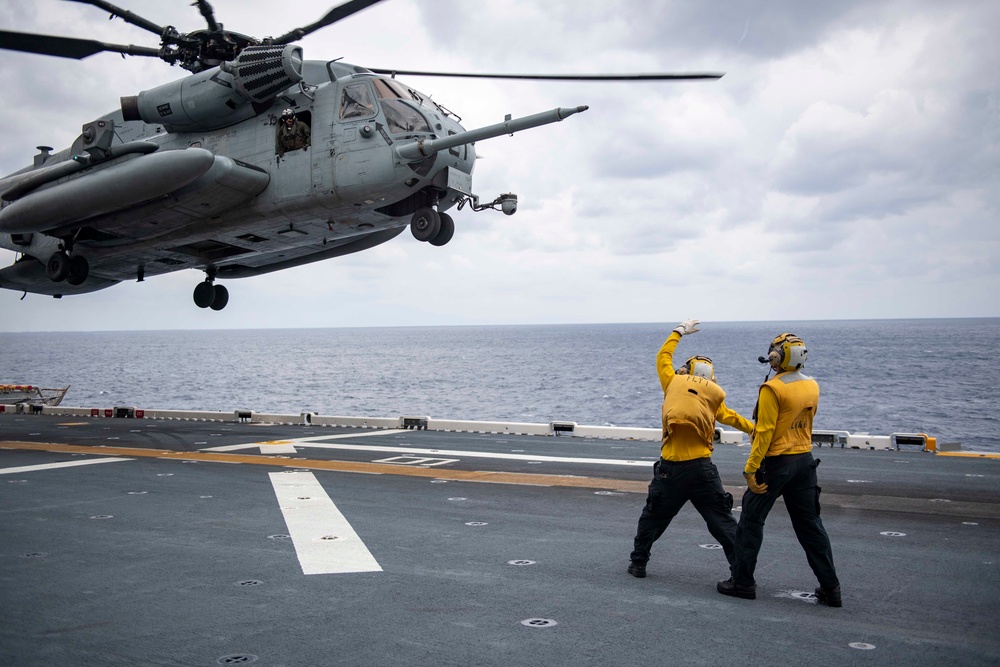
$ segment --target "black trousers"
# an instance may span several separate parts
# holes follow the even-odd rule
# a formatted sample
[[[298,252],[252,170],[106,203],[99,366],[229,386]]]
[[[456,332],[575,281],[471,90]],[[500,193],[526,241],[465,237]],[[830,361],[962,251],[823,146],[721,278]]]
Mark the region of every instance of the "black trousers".
[[[840,585],[834,565],[831,544],[820,517],[820,488],[817,482],[816,469],[820,462],[809,453],[764,458],[758,480],[768,484],[767,494],[756,494],[748,489],[743,496],[742,509],[735,540],[736,557],[731,569],[734,582],[741,585],[755,585],[754,573],[763,538],[764,523],[778,497],[783,497],[795,534],[806,555],[809,564],[822,587],[830,589]]]
[[[732,515],[733,497],[724,490],[716,467],[708,457],[681,462],[658,461],[654,466],[654,476],[649,485],[647,499],[639,520],[630,560],[644,564],[648,561],[652,545],[663,533],[673,518],[687,501],[691,502],[705,520],[711,534],[723,548],[728,562],[732,565],[737,524]]]

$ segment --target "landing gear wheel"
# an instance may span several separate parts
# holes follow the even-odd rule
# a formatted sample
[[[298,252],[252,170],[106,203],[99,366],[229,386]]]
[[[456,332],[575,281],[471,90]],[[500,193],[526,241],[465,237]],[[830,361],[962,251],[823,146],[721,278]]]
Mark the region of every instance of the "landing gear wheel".
[[[68,283],[75,286],[80,285],[86,280],[89,274],[89,263],[87,259],[80,255],[74,255],[69,262],[69,271],[67,279]]]
[[[60,250],[51,255],[46,264],[46,273],[48,278],[55,282],[60,282],[64,280],[69,276],[71,268],[70,259],[65,252]]]
[[[198,284],[194,290],[193,296],[195,304],[200,308],[206,308],[211,307],[215,299],[215,286],[211,283],[207,281]]]
[[[418,241],[428,241],[437,235],[440,230],[441,224],[440,215],[432,209],[424,207],[419,209],[413,214],[410,225],[411,232]]]
[[[214,285],[213,294],[213,299],[210,305],[211,309],[216,311],[220,311],[228,305],[229,297],[229,293],[226,287],[222,285]]]
[[[428,241],[432,246],[442,246],[448,243],[453,237],[455,229],[454,222],[450,215],[443,213],[439,213],[440,223],[440,228],[437,234]]]

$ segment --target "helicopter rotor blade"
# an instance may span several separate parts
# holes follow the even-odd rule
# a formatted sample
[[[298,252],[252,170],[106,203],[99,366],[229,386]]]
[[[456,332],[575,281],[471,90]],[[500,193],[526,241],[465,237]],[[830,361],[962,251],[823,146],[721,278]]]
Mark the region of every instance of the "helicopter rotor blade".
[[[131,12],[103,0],[68,0],[71,1],[91,5],[105,10],[112,14],[111,18],[118,17],[127,22],[142,28],[159,36],[163,35],[165,28]]]
[[[94,40],[5,31],[0,31],[0,49],[11,50],[76,59],[82,59],[100,52],[108,51],[129,55],[159,57],[161,53],[156,48],[105,43]]]
[[[214,14],[214,10],[207,0],[196,0],[196,4],[207,23],[210,31],[217,32],[222,28],[215,19]]]
[[[647,81],[680,80],[718,79],[725,75],[721,73],[656,73],[634,74],[496,74],[454,73],[396,70],[372,68],[366,68],[375,73],[387,75],[450,77],[462,78],[509,79],[533,80],[568,81]]]
[[[322,18],[312,24],[295,29],[277,38],[268,41],[273,44],[287,44],[300,39],[304,36],[354,14],[382,1],[383,0],[350,0],[350,1],[333,9]]]

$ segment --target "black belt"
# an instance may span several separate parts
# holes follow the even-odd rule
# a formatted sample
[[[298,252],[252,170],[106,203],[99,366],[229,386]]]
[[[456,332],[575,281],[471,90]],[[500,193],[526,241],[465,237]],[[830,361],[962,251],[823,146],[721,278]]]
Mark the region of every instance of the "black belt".
[[[786,461],[792,461],[802,457],[811,455],[811,452],[802,452],[804,453],[790,454],[785,454],[770,456],[765,456],[765,460]]]
[[[659,461],[660,466],[668,465],[671,466],[685,466],[697,464],[707,461],[711,461],[711,457],[701,457],[684,461],[671,461],[661,458]]]

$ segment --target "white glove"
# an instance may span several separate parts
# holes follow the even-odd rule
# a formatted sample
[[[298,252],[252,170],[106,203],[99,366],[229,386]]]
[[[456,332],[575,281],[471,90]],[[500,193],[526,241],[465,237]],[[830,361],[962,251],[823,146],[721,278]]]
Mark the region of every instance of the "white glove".
[[[682,336],[700,331],[696,328],[700,321],[701,320],[692,319],[683,321],[673,330]]]

